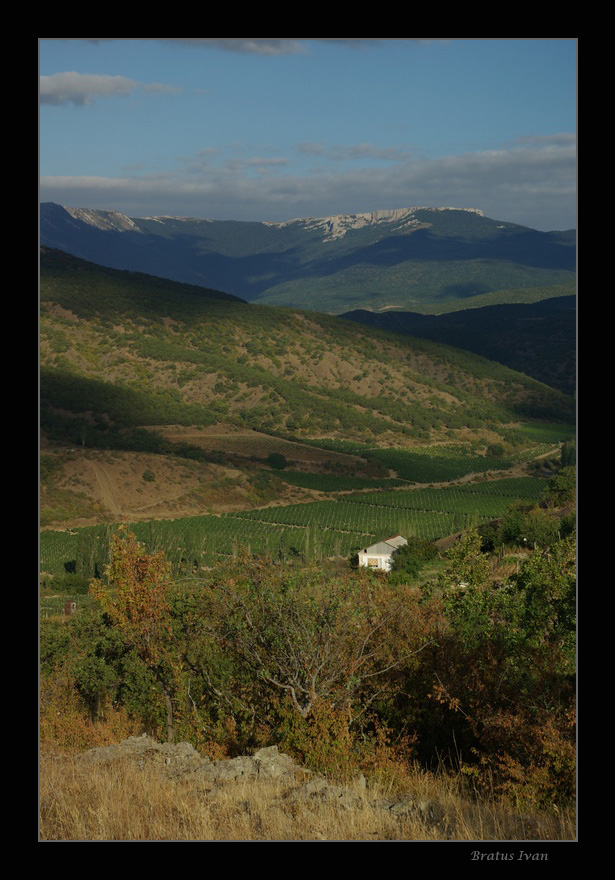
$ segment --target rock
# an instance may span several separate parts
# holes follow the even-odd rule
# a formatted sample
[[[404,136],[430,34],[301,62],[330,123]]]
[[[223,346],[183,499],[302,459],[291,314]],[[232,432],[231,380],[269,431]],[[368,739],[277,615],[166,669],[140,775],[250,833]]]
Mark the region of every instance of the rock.
[[[138,767],[162,772],[172,779],[191,779],[202,796],[215,799],[217,790],[226,784],[242,780],[278,780],[284,784],[281,801],[288,804],[300,803],[309,810],[310,806],[324,805],[348,811],[361,810],[368,804],[373,810],[381,810],[400,820],[412,818],[426,825],[440,828],[449,839],[456,823],[447,815],[442,805],[435,801],[408,797],[398,800],[368,800],[366,778],[360,773],[353,787],[333,784],[323,777],[299,766],[290,756],[279,752],[277,746],[261,748],[252,755],[214,761],[201,754],[188,742],[160,744],[145,734],[139,737],[133,736],[116,745],[91,749],[80,757],[82,761],[100,764],[124,758],[135,761]]]
[[[238,757],[233,759],[225,759],[213,762],[203,767],[199,767],[199,776],[203,777],[215,783],[222,783],[236,780],[240,778],[245,778],[256,777],[258,774],[258,769],[251,757]]]
[[[273,746],[266,748],[262,748],[255,753],[252,760],[254,761],[258,769],[258,775],[267,778],[279,778],[285,776],[293,776],[301,769],[290,756],[279,752],[277,746]]]
[[[325,802],[347,810],[360,809],[365,805],[362,798],[358,796],[349,788],[328,783],[323,777],[316,777],[297,788],[287,793],[286,799],[292,802],[305,802],[314,801]]]
[[[133,759],[141,768],[147,764],[154,765],[160,765],[167,768],[175,775],[191,772],[205,764],[210,764],[210,759],[199,754],[192,745],[186,742],[160,744],[144,733],[142,736],[132,736],[116,745],[91,749],[80,757],[83,762],[104,763],[124,758]]]

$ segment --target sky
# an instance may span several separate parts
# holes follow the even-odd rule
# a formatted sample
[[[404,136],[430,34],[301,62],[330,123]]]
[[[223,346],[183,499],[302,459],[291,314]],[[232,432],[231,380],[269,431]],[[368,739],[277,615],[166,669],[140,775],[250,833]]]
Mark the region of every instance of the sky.
[[[479,208],[486,216],[546,231],[576,228],[577,39],[573,38],[43,38],[39,40],[39,199],[68,206],[118,211],[131,217],[164,216],[271,222],[421,206]]]

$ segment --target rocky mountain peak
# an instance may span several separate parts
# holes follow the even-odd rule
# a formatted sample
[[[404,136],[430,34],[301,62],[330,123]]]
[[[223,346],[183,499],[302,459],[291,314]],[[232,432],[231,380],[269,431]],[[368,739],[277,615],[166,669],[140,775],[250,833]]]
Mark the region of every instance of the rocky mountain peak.
[[[431,207],[415,206],[415,207],[387,210],[380,210],[364,213],[336,215],[320,218],[300,218],[278,223],[269,223],[265,225],[282,227],[294,224],[303,224],[306,228],[315,229],[321,228],[325,233],[325,241],[343,237],[349,230],[361,228],[367,226],[386,223],[397,224],[397,228],[410,227],[419,227],[423,223],[414,215],[419,211],[464,211],[484,216],[483,210],[473,208],[466,208],[444,207],[435,208]]]

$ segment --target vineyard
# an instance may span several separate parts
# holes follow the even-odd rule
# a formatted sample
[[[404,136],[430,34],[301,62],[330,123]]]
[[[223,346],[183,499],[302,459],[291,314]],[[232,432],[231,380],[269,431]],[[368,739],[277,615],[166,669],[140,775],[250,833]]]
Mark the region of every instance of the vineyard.
[[[415,483],[448,482],[457,480],[469,474],[505,470],[516,464],[535,458],[551,450],[558,440],[550,440],[548,429],[544,427],[531,438],[531,447],[525,443],[521,451],[504,456],[469,454],[467,448],[431,446],[409,448],[378,448],[353,441],[329,439],[317,440],[302,440],[304,444],[317,446],[337,452],[358,456],[374,462],[396,474],[396,479]],[[565,430],[555,425],[552,430],[553,436],[564,440]],[[308,488],[321,488],[315,485]],[[379,485],[384,485],[382,480]]]
[[[514,501],[532,502],[540,497],[544,484],[541,478],[521,477],[444,488],[396,489],[340,495],[338,499],[283,506],[275,506],[227,514],[190,517],[174,520],[132,523],[130,527],[149,550],[163,549],[175,570],[184,571],[212,564],[245,551],[280,558],[300,557],[309,562],[332,556],[344,557],[362,547],[395,533],[435,540],[501,516]],[[100,575],[107,560],[107,547],[114,527],[107,525],[86,528],[70,532],[46,531],[41,534],[41,570],[52,575],[71,573],[86,578]]]

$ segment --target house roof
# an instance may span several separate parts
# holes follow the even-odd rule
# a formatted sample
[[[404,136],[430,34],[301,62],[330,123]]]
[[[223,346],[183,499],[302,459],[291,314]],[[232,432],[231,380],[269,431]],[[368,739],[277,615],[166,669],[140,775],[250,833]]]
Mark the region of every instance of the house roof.
[[[381,542],[379,542],[363,550],[364,553],[368,553],[372,555],[389,556],[397,549],[403,545],[407,544],[407,540],[400,535],[396,535]]]
[[[387,539],[386,538],[384,543],[391,544],[397,548],[404,545],[408,543],[406,539],[402,535],[397,534]]]

